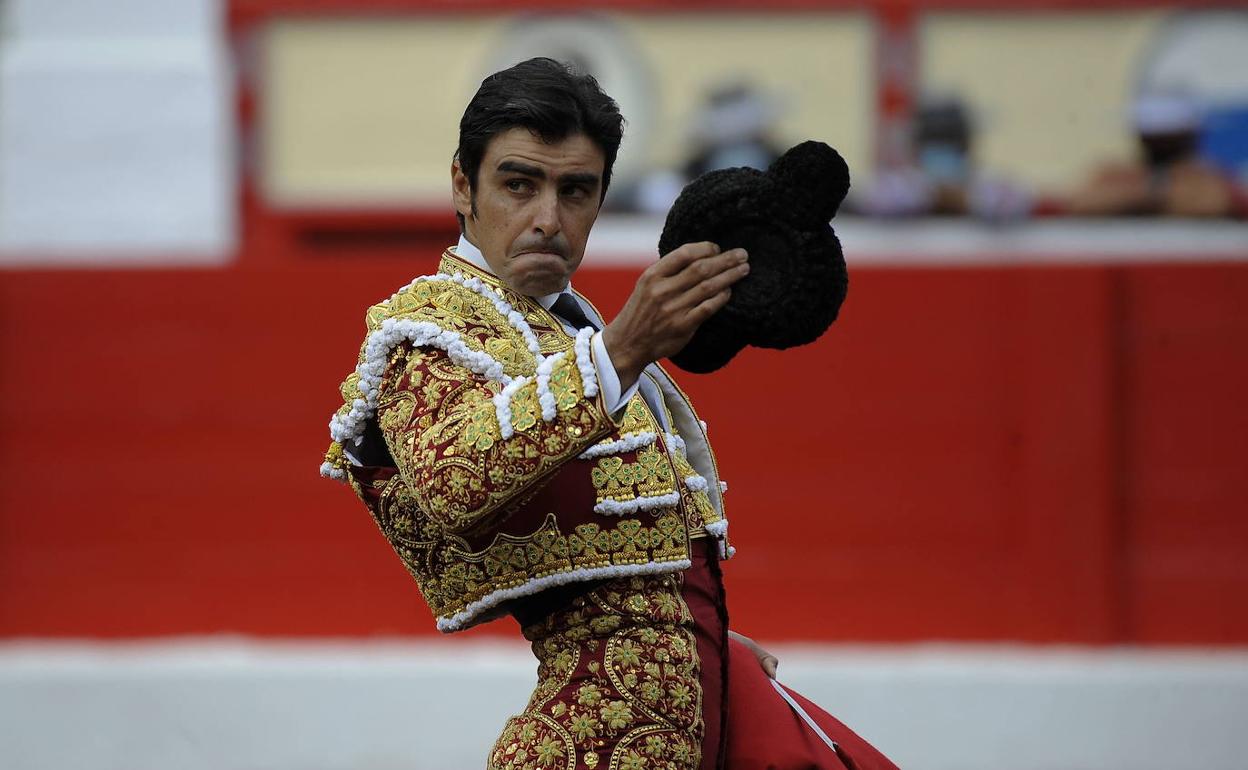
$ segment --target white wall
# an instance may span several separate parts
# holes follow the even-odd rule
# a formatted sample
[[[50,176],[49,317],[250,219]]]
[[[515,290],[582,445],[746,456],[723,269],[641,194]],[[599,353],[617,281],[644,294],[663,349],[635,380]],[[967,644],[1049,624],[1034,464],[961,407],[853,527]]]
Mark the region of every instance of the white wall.
[[[234,242],[235,212],[232,81],[221,28],[222,5],[216,0],[9,0],[0,38],[0,265],[154,263],[219,263],[230,259]]]
[[[9,770],[348,770],[479,768],[507,716],[522,708],[533,682],[535,664],[525,645],[450,639],[418,642],[282,643],[222,638],[122,644],[0,643],[0,745]],[[1152,651],[1009,647],[777,647],[782,680],[817,701],[909,770],[1146,770],[1179,767],[1232,770],[1244,768],[1241,736],[1248,712],[1248,651]]]

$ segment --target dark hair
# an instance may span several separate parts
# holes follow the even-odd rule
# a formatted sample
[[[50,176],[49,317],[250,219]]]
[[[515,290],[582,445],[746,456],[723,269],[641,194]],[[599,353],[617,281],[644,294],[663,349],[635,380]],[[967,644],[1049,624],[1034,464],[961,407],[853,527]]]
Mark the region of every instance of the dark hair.
[[[622,137],[624,122],[616,102],[603,91],[596,80],[548,57],[531,58],[487,77],[467,106],[460,122],[459,142],[455,157],[475,193],[480,165],[489,142],[495,135],[514,128],[526,128],[548,143],[555,143],[577,134],[583,134],[603,151],[604,161],[601,195],[605,197]],[[464,216],[458,213],[461,230],[464,226]]]

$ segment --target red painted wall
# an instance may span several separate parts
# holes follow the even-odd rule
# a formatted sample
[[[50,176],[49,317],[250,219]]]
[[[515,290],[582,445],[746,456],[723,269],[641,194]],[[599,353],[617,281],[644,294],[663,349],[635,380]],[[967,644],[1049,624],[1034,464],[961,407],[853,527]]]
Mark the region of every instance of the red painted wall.
[[[1083,642],[1248,643],[1248,282],[1248,264],[1200,266],[856,270],[842,320],[818,344],[784,353],[748,351],[719,376],[680,376],[707,421],[730,489],[727,505],[739,554],[726,571],[734,626],[761,637],[840,640],[999,639]],[[118,637],[232,631],[264,635],[433,634],[416,589],[349,490],[316,476],[339,381],[354,363],[365,307],[434,264],[431,260],[325,258],[222,270],[5,273],[0,288],[0,635]],[[610,312],[623,303],[632,273],[586,268],[576,283]]]

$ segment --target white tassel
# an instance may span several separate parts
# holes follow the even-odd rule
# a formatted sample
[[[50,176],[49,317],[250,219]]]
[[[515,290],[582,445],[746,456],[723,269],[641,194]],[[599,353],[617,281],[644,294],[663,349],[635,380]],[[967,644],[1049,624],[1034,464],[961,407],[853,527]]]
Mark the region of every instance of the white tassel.
[[[550,376],[556,363],[566,355],[562,352],[546,358],[537,368],[536,377],[539,402],[541,409],[542,419],[547,422],[554,420],[557,414],[557,402],[549,387]]]
[[[673,447],[684,453],[686,447],[686,443],[683,438],[675,434],[669,432],[665,432],[664,435],[666,443],[669,448]]]
[[[579,459],[593,459],[601,456],[621,454],[633,451],[654,444],[657,438],[657,434],[649,431],[632,433],[615,440],[594,445],[580,455]]]
[[[577,332],[574,344],[574,350],[576,357],[576,363],[582,377],[582,390],[586,398],[594,398],[598,392],[598,386],[597,377],[590,350],[590,339],[595,332],[592,327],[586,327]]]
[[[671,507],[677,505],[680,499],[678,491],[668,494],[656,496],[642,496],[623,501],[619,501],[611,499],[604,500],[595,505],[594,511],[604,515],[621,516],[638,511],[647,510],[663,507]]]
[[[492,397],[502,440],[509,439],[514,435],[514,428],[512,422],[513,417],[510,407],[511,402],[516,392],[529,382],[529,378],[521,376],[514,379],[499,393]]]
[[[488,354],[468,348],[456,332],[444,330],[431,322],[389,318],[367,337],[364,347],[364,360],[356,367],[360,390],[365,397],[353,399],[347,415],[338,414],[332,415],[329,426],[331,438],[341,444],[358,443],[362,439],[367,422],[375,414],[381,378],[391,351],[406,340],[416,347],[435,347],[444,351],[452,362],[488,379],[512,387],[511,379],[504,372],[503,365]],[[510,429],[510,420],[500,424],[500,430]],[[345,473],[340,476],[330,476],[334,478],[345,478]]]

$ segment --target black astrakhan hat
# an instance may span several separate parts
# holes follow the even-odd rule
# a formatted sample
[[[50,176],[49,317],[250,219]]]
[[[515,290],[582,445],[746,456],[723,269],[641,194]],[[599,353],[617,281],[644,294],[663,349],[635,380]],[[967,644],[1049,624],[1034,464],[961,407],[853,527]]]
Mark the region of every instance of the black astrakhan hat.
[[[848,279],[841,245],[829,223],[849,190],[848,166],[836,150],[821,142],[807,141],[790,148],[764,172],[744,167],[708,172],[687,185],[670,209],[658,247],[661,256],[689,242],[711,241],[725,250],[741,247],[749,252],[750,273],[733,286],[730,301],[700,327],[686,347],[670,358],[677,366],[693,373],[709,373],[722,367],[746,345],[777,349],[806,344],[818,338],[836,318],[847,291]]]

